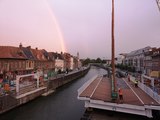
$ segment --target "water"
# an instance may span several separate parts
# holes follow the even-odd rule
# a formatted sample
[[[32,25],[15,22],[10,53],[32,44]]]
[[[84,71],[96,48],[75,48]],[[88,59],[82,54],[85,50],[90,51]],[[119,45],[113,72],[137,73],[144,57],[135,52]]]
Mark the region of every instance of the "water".
[[[84,101],[79,101],[77,98],[77,91],[86,81],[90,79],[94,76],[98,74],[106,74],[106,71],[102,69],[95,68],[93,67],[88,73],[87,75],[82,78],[79,79],[60,88],[54,93],[46,97],[40,97],[30,102],[12,110],[0,116],[0,120],[80,120],[80,119],[85,111],[84,105]]]

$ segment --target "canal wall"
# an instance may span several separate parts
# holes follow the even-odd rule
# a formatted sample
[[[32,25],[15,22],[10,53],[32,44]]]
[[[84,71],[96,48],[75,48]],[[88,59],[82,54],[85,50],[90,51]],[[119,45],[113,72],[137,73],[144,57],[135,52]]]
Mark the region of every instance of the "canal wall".
[[[71,73],[61,75],[57,77],[51,78],[48,80],[44,82],[44,86],[41,87],[32,91],[28,92],[25,93],[17,96],[16,94],[9,93],[2,96],[0,96],[0,114],[1,114],[14,108],[18,106],[26,103],[34,99],[51,90],[55,90],[60,87],[79,78],[84,76],[89,70],[90,68],[89,67],[79,70],[76,71]]]
[[[0,96],[0,114],[5,112],[17,106],[18,104],[18,102],[16,98],[11,95],[7,94],[8,95]]]
[[[87,68],[82,70],[76,71],[73,73],[64,74],[61,76],[53,79],[49,79],[49,80],[45,82],[47,89],[48,90],[55,90],[60,87],[70,82],[72,82],[72,81],[84,76],[87,72],[88,72],[89,68]]]

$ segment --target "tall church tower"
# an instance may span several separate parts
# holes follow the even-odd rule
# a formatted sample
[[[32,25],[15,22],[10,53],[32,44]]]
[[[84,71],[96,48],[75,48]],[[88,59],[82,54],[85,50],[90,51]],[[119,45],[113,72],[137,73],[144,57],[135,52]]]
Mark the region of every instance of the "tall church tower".
[[[77,52],[77,57],[79,61],[79,52]]]

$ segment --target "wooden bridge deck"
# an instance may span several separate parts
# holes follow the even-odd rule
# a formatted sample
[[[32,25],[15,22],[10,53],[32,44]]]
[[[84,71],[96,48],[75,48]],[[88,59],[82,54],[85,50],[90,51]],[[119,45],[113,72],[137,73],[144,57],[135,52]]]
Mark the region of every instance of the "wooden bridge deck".
[[[143,91],[139,88],[135,88],[133,83],[131,82],[129,82],[125,79],[121,79],[117,78],[117,86],[121,88],[123,93],[123,104],[138,105],[142,106],[143,105],[159,105],[158,103]],[[93,81],[91,83],[79,96],[79,97],[90,98],[92,100],[100,100],[106,102],[112,102],[111,95],[111,82],[107,77],[103,77],[103,78],[98,77]]]
[[[117,100],[112,100],[111,95],[111,80],[106,77],[98,77],[94,79],[93,79],[89,82],[83,85],[78,91],[78,99],[80,100],[84,100],[85,102],[85,107],[88,108],[93,108],[105,110],[115,111],[120,112],[127,113],[144,116],[151,117],[149,118],[153,117],[152,110],[160,110],[160,104],[152,98],[142,90],[138,87],[135,87],[134,83],[131,80],[130,82],[125,78],[116,78],[117,89],[120,88],[122,89],[123,97],[123,101],[120,101],[118,96]]]

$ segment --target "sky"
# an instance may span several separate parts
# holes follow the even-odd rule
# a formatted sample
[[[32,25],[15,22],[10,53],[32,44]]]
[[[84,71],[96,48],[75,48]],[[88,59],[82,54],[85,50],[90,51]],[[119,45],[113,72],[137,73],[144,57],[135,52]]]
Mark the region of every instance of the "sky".
[[[24,46],[30,46],[33,48],[45,49],[50,52],[50,51],[57,52],[68,52],[73,55],[76,55],[78,51],[81,58],[94,58],[111,59],[111,0],[0,0],[0,46],[19,46],[20,42]],[[156,0],[115,0],[115,53],[117,57],[121,53],[128,53],[134,50],[142,48],[147,46],[156,47],[160,47],[160,12],[156,3]]]

